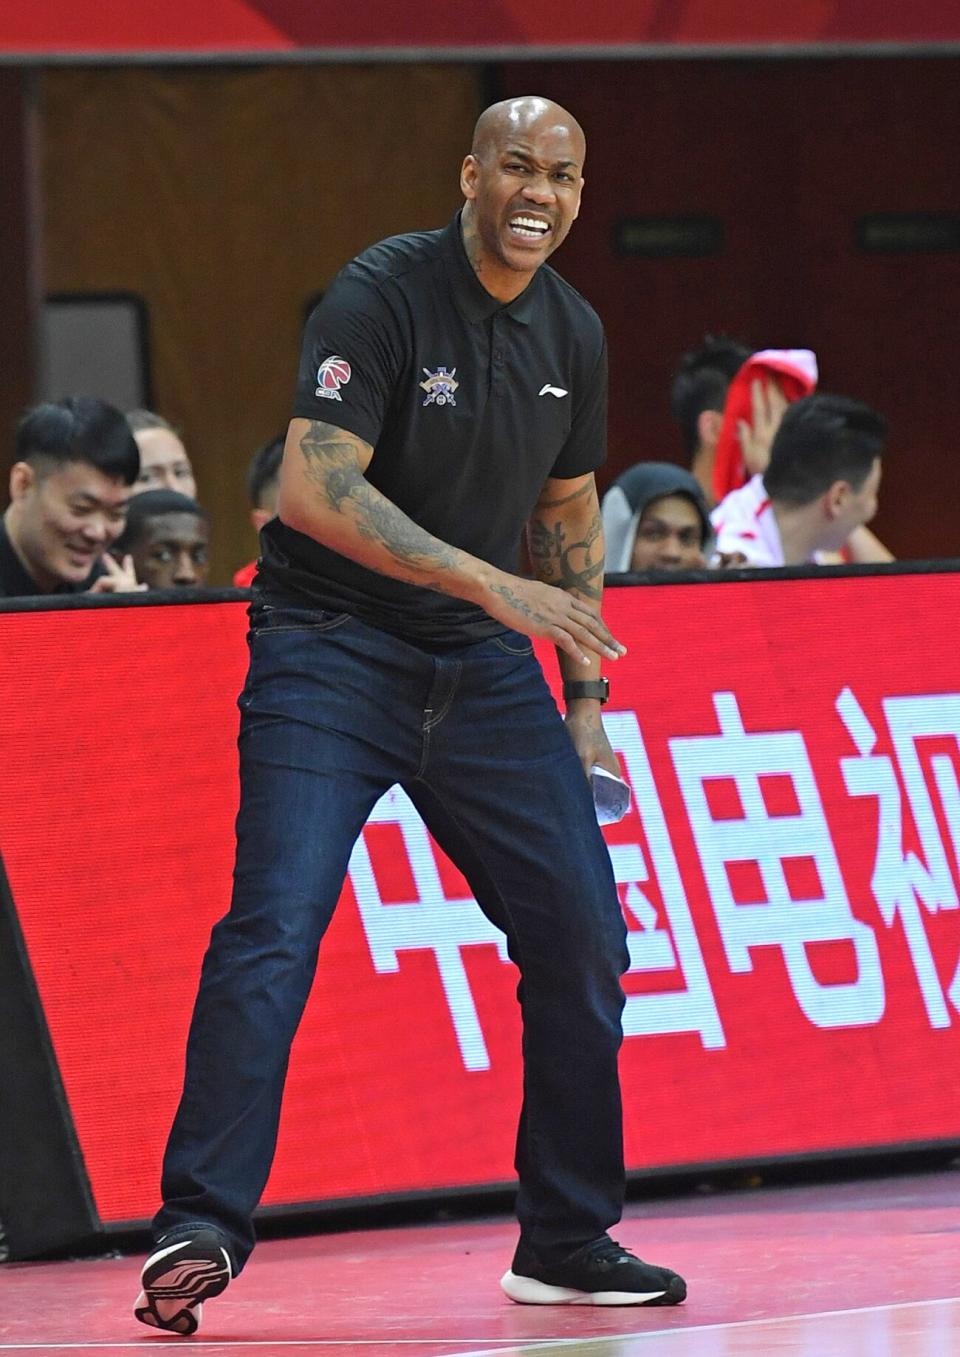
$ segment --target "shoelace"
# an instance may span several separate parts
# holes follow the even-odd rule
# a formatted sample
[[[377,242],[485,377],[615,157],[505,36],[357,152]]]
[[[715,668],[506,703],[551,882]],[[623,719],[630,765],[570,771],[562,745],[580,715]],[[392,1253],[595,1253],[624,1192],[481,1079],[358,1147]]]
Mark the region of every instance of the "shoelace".
[[[634,1256],[616,1241],[608,1237],[604,1237],[589,1247],[590,1254],[599,1261],[617,1263],[634,1260]]]

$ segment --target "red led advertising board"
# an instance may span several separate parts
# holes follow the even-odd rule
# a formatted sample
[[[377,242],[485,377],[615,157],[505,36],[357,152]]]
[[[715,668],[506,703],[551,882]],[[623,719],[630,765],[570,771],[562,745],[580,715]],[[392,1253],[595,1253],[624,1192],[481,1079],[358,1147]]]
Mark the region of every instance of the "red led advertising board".
[[[944,573],[611,588],[604,613],[630,653],[610,668],[612,697],[604,719],[635,796],[628,818],[606,832],[630,934],[622,1062],[628,1167],[636,1170],[960,1140],[956,1079],[960,1022],[960,658],[944,621],[960,606],[960,574]],[[161,1151],[178,1096],[187,1024],[208,929],[228,904],[236,796],[234,702],[245,664],[243,605],[213,604],[0,614],[0,684],[4,747],[0,845],[100,1217],[107,1224],[143,1220],[155,1209]],[[433,846],[403,793],[383,798],[357,846],[292,1058],[277,1157],[264,1204],[289,1205],[509,1181],[520,1086],[515,978],[500,936],[478,911],[462,878]]]

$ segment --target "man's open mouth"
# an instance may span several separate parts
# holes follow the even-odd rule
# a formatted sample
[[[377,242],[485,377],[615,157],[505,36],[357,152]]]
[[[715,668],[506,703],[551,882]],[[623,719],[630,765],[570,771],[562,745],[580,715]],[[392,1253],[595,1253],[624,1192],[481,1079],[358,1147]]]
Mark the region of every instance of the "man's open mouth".
[[[509,226],[512,234],[526,240],[537,241],[544,239],[552,229],[549,222],[539,218],[522,214],[516,214],[509,219]]]

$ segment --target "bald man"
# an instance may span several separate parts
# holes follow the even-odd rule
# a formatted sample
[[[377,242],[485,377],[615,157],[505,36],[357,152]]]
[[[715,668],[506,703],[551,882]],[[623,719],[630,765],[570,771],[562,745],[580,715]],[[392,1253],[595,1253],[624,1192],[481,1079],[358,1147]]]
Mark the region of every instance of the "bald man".
[[[263,528],[251,613],[251,666],[240,702],[240,803],[232,909],[213,931],[189,1037],[185,1088],[165,1156],[154,1251],[145,1264],[136,1314],[144,1323],[182,1335],[196,1332],[203,1301],[222,1292],[252,1252],[252,1216],[271,1168],[288,1054],[313,978],[317,949],[337,903],[353,843],[380,796],[398,783],[471,886],[518,968],[524,1032],[524,1098],[517,1144],[519,1245],[501,1286],[515,1302],[539,1304],[677,1304],[686,1294],[681,1277],[633,1257],[606,1233],[621,1215],[624,1171],[617,1062],[627,954],[624,923],[587,776],[594,766],[620,771],[599,719],[609,686],[600,669],[624,652],[600,615],[605,550],[594,473],[605,457],[607,366],[603,328],[590,306],[546,264],[577,218],[583,186],[584,134],[572,115],[550,101],[524,96],[484,111],[460,171],[463,208],[444,229],[385,239],[345,266],[308,322],[280,478],[278,516]],[[538,636],[556,645],[564,681],[565,719],[555,709],[532,648]],[[419,1060],[416,1032],[390,1030],[393,1058]],[[524,531],[537,578],[516,573]]]

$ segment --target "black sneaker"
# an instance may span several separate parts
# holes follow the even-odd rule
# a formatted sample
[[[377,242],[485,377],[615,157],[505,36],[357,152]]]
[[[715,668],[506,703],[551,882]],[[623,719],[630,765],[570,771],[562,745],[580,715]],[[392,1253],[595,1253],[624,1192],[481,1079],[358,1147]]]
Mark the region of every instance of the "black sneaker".
[[[527,1304],[640,1305],[659,1306],[681,1304],[686,1296],[686,1282],[671,1270],[645,1263],[605,1235],[554,1263],[543,1263],[521,1239],[510,1269],[500,1281],[503,1289],[514,1302]]]
[[[180,1236],[172,1241],[161,1239],[155,1251],[148,1257],[141,1274],[142,1291],[134,1308],[134,1316],[146,1325],[185,1336],[193,1335],[199,1327],[202,1315],[202,1302],[219,1294],[226,1288],[233,1274],[230,1258],[221,1235],[213,1228],[198,1228],[190,1234]]]

